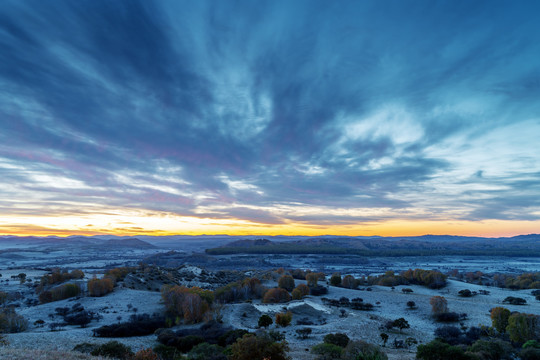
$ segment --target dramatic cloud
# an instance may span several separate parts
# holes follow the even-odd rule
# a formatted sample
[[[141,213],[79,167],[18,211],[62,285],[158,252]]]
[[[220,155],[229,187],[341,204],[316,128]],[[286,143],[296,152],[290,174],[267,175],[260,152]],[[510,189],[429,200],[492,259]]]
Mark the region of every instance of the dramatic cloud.
[[[53,228],[51,223],[30,220],[39,217],[81,217],[81,224],[127,214],[163,218],[192,219],[195,228],[218,221],[221,226],[313,226],[331,233],[334,227],[394,221],[480,221],[501,220],[540,222],[540,154],[537,149],[540,136],[540,26],[536,15],[540,9],[539,2],[459,1],[446,2],[360,1],[13,1],[5,0],[0,6],[0,218],[0,231],[25,226]],[[147,229],[137,221],[130,229]]]

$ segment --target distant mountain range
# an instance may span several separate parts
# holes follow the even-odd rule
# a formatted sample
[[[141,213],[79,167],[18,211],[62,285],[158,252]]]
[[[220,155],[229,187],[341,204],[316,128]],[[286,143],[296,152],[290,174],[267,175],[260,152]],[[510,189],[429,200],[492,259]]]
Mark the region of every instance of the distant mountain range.
[[[156,246],[137,238],[123,238],[101,239],[94,237],[76,236],[60,238],[55,236],[39,237],[27,236],[23,237],[9,236],[0,236],[0,243],[4,248],[9,247],[24,247],[57,248],[66,247],[89,248],[93,248],[97,247],[105,249],[119,249],[123,248],[136,249],[149,249],[156,248]]]
[[[206,251],[208,255],[219,255],[243,253],[263,254],[284,253],[347,254],[393,256],[412,255],[443,255],[460,254],[483,255],[540,256],[540,234],[530,234],[511,237],[492,238],[444,235],[431,235],[400,237],[362,236],[354,237],[329,235],[313,237],[303,236],[270,236],[262,238],[258,236],[203,235],[191,236],[186,235],[125,237],[112,235],[59,237],[55,236],[38,237],[32,236],[0,236],[0,245],[4,249],[11,247],[28,247],[53,248],[66,247],[102,247],[106,249],[149,249],[156,248],[173,249],[194,252]]]
[[[410,237],[315,237],[285,242],[281,241],[271,241],[267,239],[245,239],[234,241],[219,247],[207,249],[207,253],[213,255],[222,255],[244,253],[261,254],[353,254],[370,256],[447,255],[467,255],[540,256],[540,234],[531,234],[505,238],[490,238],[474,237],[429,235]]]

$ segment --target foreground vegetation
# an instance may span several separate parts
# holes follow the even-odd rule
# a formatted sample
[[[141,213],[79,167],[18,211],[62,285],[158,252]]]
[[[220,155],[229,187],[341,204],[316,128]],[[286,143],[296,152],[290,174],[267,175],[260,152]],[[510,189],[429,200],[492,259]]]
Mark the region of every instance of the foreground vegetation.
[[[295,341],[310,339],[315,328],[314,319],[297,318],[288,310],[277,311],[271,316],[264,314],[255,319],[259,329],[244,330],[234,327],[223,321],[222,308],[228,304],[285,304],[305,298],[322,296],[319,301],[331,309],[336,309],[345,320],[349,313],[357,311],[373,312],[383,306],[379,301],[371,303],[359,297],[325,297],[339,290],[371,291],[373,286],[385,286],[388,292],[396,290],[403,296],[414,296],[418,289],[438,290],[435,295],[429,298],[431,320],[437,327],[430,342],[414,336],[411,331],[415,325],[402,316],[380,323],[380,343],[370,342],[341,333],[327,333],[323,341],[307,348],[311,357],[318,359],[387,359],[387,349],[404,349],[407,354],[416,352],[417,359],[538,359],[540,355],[540,346],[537,341],[540,333],[540,316],[526,311],[513,311],[503,306],[494,307],[490,313],[491,325],[466,327],[467,314],[452,311],[447,299],[440,290],[447,286],[449,277],[464,279],[471,283],[487,282],[501,284],[510,289],[526,289],[538,287],[539,273],[511,276],[459,273],[443,274],[437,270],[411,269],[400,272],[388,271],[379,275],[358,276],[336,273],[330,275],[301,269],[280,269],[255,273],[212,289],[182,284],[172,270],[142,265],[138,267],[115,268],[108,271],[100,278],[93,276],[89,278],[80,270],[67,271],[55,269],[32,285],[41,304],[76,298],[69,306],[58,306],[49,317],[49,331],[58,331],[69,326],[84,328],[91,325],[94,336],[104,338],[123,338],[138,336],[156,336],[159,345],[137,351],[116,340],[102,344],[80,343],[74,350],[90,355],[114,357],[121,359],[158,360],[203,359],[225,360],[290,359],[290,342],[295,335]],[[131,278],[143,279],[142,284],[152,279],[161,281],[162,311],[153,314],[139,313],[127,304],[132,316],[126,319],[100,326],[102,315],[86,309],[78,300],[85,296],[94,298],[112,295]],[[19,314],[17,308],[9,305],[13,295],[0,291],[0,333],[14,333],[45,326],[43,319],[27,319]],[[517,296],[508,296],[499,300],[502,305],[526,307],[528,302]],[[489,294],[487,290],[473,291],[463,288],[456,296],[465,298]],[[402,311],[418,311],[418,304],[411,300],[403,303]],[[294,334],[284,335],[282,330],[295,325]],[[7,341],[5,337],[0,336],[0,344]],[[24,276],[17,276],[22,285]]]

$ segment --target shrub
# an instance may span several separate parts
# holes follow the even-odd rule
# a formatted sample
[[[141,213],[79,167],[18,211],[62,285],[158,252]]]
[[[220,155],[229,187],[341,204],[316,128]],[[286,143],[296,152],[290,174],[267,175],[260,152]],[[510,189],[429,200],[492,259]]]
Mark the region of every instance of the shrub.
[[[275,323],[280,326],[282,327],[286,327],[287,326],[291,323],[292,319],[292,314],[289,310],[289,312],[283,313],[277,313],[275,319]]]
[[[166,360],[174,360],[178,358],[180,358],[180,354],[178,350],[174,347],[161,344],[157,344],[153,349],[155,353],[163,359]]]
[[[295,300],[301,299],[302,298],[310,294],[310,290],[308,286],[304,284],[300,284],[293,290],[292,294],[292,298]]]
[[[460,343],[460,337],[462,336],[462,332],[458,327],[452,326],[444,326],[436,329],[434,333],[435,336],[440,339],[451,345],[455,345],[459,343]]]
[[[434,296],[430,298],[430,304],[432,307],[432,313],[435,314],[445,313],[448,312],[447,301],[444,297],[440,296]]]
[[[474,343],[467,351],[478,354],[484,359],[512,359],[513,349],[510,343],[499,339],[491,339],[487,340],[479,340]]]
[[[446,343],[436,339],[424,345],[418,345],[417,350],[416,359],[429,360],[472,360],[470,357],[466,356],[462,348],[457,346],[452,346]]]
[[[374,305],[370,303],[358,302],[353,301],[351,304],[351,306],[354,310],[369,311],[373,309]]]
[[[293,290],[295,286],[295,282],[292,276],[288,275],[284,275],[280,277],[278,281],[278,287],[286,290],[289,292]]]
[[[509,296],[510,297],[506,297],[503,301],[503,303],[508,303],[514,305],[524,305],[526,304],[526,300],[522,298],[515,297]]]
[[[247,330],[241,329],[234,329],[228,331],[222,335],[218,338],[218,344],[222,347],[226,347],[233,344],[234,343],[240,338],[249,333]],[[271,317],[270,320],[272,320]]]
[[[523,350],[530,347],[540,349],[540,343],[536,340],[530,340],[526,342],[522,345]]]
[[[263,314],[259,319],[258,322],[258,326],[261,327],[265,327],[265,328],[271,325],[273,322],[272,318],[268,315],[267,314]]]
[[[120,267],[118,268],[114,268],[106,271],[104,276],[113,280],[113,282],[122,281],[123,281],[128,274],[138,271],[136,267]]]
[[[342,280],[341,276],[339,273],[335,273],[331,276],[330,281],[330,285],[335,286],[341,286]]]
[[[415,309],[416,307],[416,305],[414,301],[408,301],[406,304],[409,309]]]
[[[526,341],[534,339],[536,334],[535,333],[540,326],[540,316],[531,314],[518,313],[514,313],[509,317],[508,322],[508,326],[506,327],[506,331],[512,341],[521,344],[526,342]]]
[[[443,288],[446,284],[446,280],[447,276],[438,271],[434,270],[428,270],[416,269],[414,270],[410,269],[401,273],[401,277],[402,277],[407,281],[412,284],[417,284],[429,287],[429,288],[436,289]]]
[[[328,293],[328,288],[324,286],[320,285],[315,285],[317,286],[310,287],[310,294],[314,296],[319,296],[324,295]]]
[[[522,349],[519,353],[519,359],[524,360],[536,360],[540,359],[540,349],[534,348],[524,348],[526,349]]]
[[[324,277],[324,274],[318,273],[309,273],[306,275],[306,279],[308,287],[310,287],[310,288],[318,286],[318,280],[322,277]]]
[[[114,283],[112,279],[108,278],[99,279],[95,278],[88,280],[87,285],[88,291],[90,296],[95,297],[100,297],[112,292],[114,287]]]
[[[16,333],[25,331],[28,327],[28,321],[22,316],[16,313],[13,309],[9,308],[5,308],[0,311],[0,333]]]
[[[410,288],[403,288],[401,291],[404,293],[409,294],[409,293],[413,293],[413,290]]]
[[[245,278],[244,280],[227,284],[228,285],[216,289],[214,293],[216,300],[222,303],[229,303],[244,300],[256,298],[261,298],[263,294],[266,289],[261,283],[259,279],[255,278]]]
[[[148,348],[149,349],[144,349],[140,350],[136,353],[134,355],[130,360],[160,360],[159,357],[152,349]]]
[[[262,333],[256,336],[251,334],[244,335],[244,336],[231,346],[230,353],[230,360],[261,360],[265,359],[278,360],[291,360],[286,354],[289,348],[286,342],[275,342],[268,334]]]
[[[81,343],[76,345],[73,349],[73,351],[82,352],[80,353],[85,353],[89,354],[96,349],[98,345],[96,344],[89,343],[85,342],[86,343]]]
[[[435,320],[439,322],[456,322],[462,319],[466,318],[466,314],[460,314],[453,312],[442,312],[444,313],[440,313],[434,314],[434,316]]]
[[[264,295],[263,299],[263,303],[280,303],[287,302],[291,300],[291,296],[289,294],[286,289],[280,288],[272,288],[267,291]]]
[[[79,295],[81,291],[80,287],[76,284],[68,283],[69,284],[64,284],[56,287],[49,290],[44,291],[39,294],[39,301],[42,303],[46,303],[54,301],[57,301],[77,296]]]
[[[343,277],[341,284],[342,287],[352,289],[357,289],[359,285],[359,281],[355,279],[352,275],[345,275],[347,276]]]
[[[8,293],[3,291],[0,291],[0,306],[4,306],[7,303],[8,299]]]
[[[307,339],[312,332],[312,329],[307,327],[305,328],[297,329],[296,332],[299,338],[302,339]]]
[[[115,358],[128,360],[133,354],[130,347],[128,347],[116,341],[111,341],[101,345],[97,345],[95,349],[91,351],[91,355],[98,356],[105,356]]]
[[[291,294],[292,300],[300,300],[302,298],[302,294],[301,294],[300,290],[299,290],[295,288],[292,292]]]
[[[490,315],[492,322],[492,326],[500,333],[504,333],[508,324],[508,320],[511,314],[509,310],[503,307],[496,307],[492,309],[491,310],[491,315]]]
[[[386,354],[376,345],[371,344],[361,340],[356,341],[350,341],[347,346],[343,350],[341,359],[346,360],[355,360],[359,359],[372,360],[387,360],[388,358]]]
[[[400,332],[404,329],[410,328],[410,324],[403,318],[399,318],[395,320],[392,322],[393,327],[397,327],[400,331]]]
[[[350,341],[350,339],[346,334],[340,333],[334,333],[332,334],[328,334],[323,338],[324,343],[332,344],[343,348],[347,346]]]
[[[458,292],[458,295],[461,297],[472,297],[473,295],[473,293],[468,289],[463,289]]]
[[[122,337],[143,336],[153,334],[156,330],[165,326],[165,319],[160,316],[151,316],[147,314],[143,314],[135,315],[134,313],[131,317],[129,322],[107,325],[101,327],[94,330],[96,335],[99,337]]]
[[[214,299],[214,295],[211,291],[202,289],[197,287],[188,288],[183,286],[174,286],[164,285],[161,291],[162,298],[165,305],[167,314],[172,318],[178,320],[183,319],[185,323],[197,323],[203,321],[206,313],[210,310],[210,306]]]
[[[214,344],[210,344],[205,342],[195,346],[191,349],[187,355],[187,358],[191,360],[227,360],[227,356],[223,353],[224,349],[220,346]]]
[[[71,273],[65,270],[63,272],[59,269],[55,269],[49,274],[43,275],[40,280],[38,288],[36,289],[38,293],[43,292],[44,288],[51,285],[58,284],[64,282],[68,280],[77,279],[81,279],[84,277],[84,273],[80,270],[73,270]]]
[[[183,337],[177,338],[174,345],[180,352],[184,353],[188,352],[195,347],[195,346],[205,342],[205,340],[202,336],[192,335],[188,335]]]
[[[327,359],[338,359],[340,358],[343,351],[343,348],[339,346],[333,344],[327,343],[320,343],[322,344],[315,345],[311,350],[312,353],[319,355],[317,358],[322,360],[322,359],[326,360]]]

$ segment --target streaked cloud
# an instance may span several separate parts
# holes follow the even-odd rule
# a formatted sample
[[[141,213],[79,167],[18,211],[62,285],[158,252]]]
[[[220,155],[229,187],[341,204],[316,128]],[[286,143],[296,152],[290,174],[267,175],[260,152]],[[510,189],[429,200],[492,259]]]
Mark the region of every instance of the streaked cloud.
[[[227,226],[278,231],[305,227],[330,234],[350,225],[357,231],[400,223],[469,221],[481,225],[488,221],[540,222],[540,156],[537,150],[540,133],[540,26],[536,18],[540,3],[491,1],[416,2],[386,1],[237,1],[50,1],[4,1],[0,7],[0,160],[0,216],[13,221],[0,224],[0,232],[20,226],[54,228],[54,219],[68,215],[81,220],[63,225],[80,233],[93,223],[97,232],[106,230],[108,218],[116,231],[137,232],[136,228],[174,231],[173,221],[164,223],[163,218],[182,219],[176,231],[227,231]],[[144,212],[150,213],[156,224],[140,224]]]

